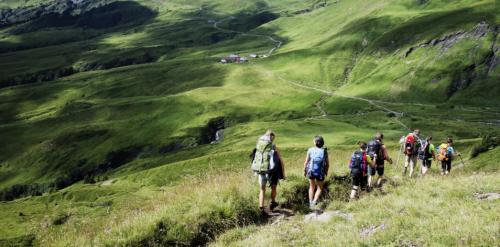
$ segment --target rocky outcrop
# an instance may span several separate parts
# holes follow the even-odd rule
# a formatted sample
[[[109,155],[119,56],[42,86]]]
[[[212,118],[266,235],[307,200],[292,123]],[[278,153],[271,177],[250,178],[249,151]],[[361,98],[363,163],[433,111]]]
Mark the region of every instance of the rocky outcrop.
[[[425,42],[409,48],[404,54],[402,58],[407,58],[411,53],[420,48],[423,48],[440,45],[442,50],[445,51],[452,47],[453,45],[466,38],[470,38],[479,39],[485,37],[488,33],[492,31],[487,23],[483,22],[479,22],[473,29],[469,31],[459,31],[445,35],[439,38],[432,39]]]
[[[500,193],[491,192],[489,193],[475,193],[474,196],[479,200],[495,200],[500,199]]]

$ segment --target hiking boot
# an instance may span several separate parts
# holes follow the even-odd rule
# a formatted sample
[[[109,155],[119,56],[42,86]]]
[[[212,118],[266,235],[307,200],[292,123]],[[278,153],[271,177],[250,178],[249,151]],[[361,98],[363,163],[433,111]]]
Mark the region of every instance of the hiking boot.
[[[279,204],[277,202],[273,201],[271,202],[269,207],[272,212],[276,207],[278,207]]]
[[[268,213],[266,212],[264,207],[259,207],[261,216],[268,216]]]
[[[310,202],[309,205],[309,209],[313,211],[316,210],[316,202],[312,201],[314,202]]]

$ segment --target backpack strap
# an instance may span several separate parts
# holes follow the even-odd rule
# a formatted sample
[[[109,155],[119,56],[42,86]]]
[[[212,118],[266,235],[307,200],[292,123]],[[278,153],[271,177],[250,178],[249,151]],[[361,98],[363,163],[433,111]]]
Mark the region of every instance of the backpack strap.
[[[362,156],[363,164],[362,171],[362,175],[365,176],[365,170],[367,170],[367,156],[366,152],[361,153],[363,154]]]

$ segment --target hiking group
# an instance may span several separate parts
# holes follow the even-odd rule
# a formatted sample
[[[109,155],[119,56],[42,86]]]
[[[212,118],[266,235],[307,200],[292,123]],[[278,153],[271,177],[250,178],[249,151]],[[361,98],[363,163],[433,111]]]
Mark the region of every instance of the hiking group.
[[[358,141],[359,149],[353,152],[348,164],[352,181],[352,189],[350,195],[350,200],[355,199],[363,187],[368,193],[375,187],[381,187],[384,177],[384,165],[386,160],[390,165],[394,161],[389,157],[387,149],[383,142],[384,134],[376,133],[375,137],[368,142]],[[271,188],[271,201],[268,208],[272,211],[278,206],[276,199],[279,180],[285,179],[285,166],[279,150],[274,143],[276,136],[273,131],[269,130],[259,138],[251,156],[251,169],[258,178],[260,187],[259,198],[259,208],[264,214],[265,206],[265,194],[268,183]],[[448,138],[436,149],[432,142],[432,136],[428,136],[424,141],[420,137],[420,131],[417,129],[400,139],[400,151],[398,155],[404,154],[405,158],[403,170],[403,175],[406,175],[409,166],[409,177],[412,177],[417,166],[417,161],[420,160],[421,167],[420,172],[421,176],[425,176],[431,167],[432,160],[437,160],[441,162],[441,176],[450,174],[453,157],[460,154],[455,152],[452,139]],[[308,197],[310,210],[315,210],[324,188],[324,182],[330,166],[328,153],[323,137],[316,135],[313,139],[313,146],[308,149],[304,163],[304,175],[309,181]],[[377,180],[373,178],[378,174]]]

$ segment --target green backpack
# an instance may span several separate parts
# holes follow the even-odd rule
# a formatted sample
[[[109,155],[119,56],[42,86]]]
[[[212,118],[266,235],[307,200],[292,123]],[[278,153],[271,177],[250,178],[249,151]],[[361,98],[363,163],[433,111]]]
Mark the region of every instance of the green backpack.
[[[251,167],[254,172],[261,173],[268,173],[271,167],[270,167],[272,160],[271,162],[271,157],[272,151],[274,147],[271,141],[263,139],[259,139],[256,146],[256,150],[254,158],[252,162],[252,166]]]

